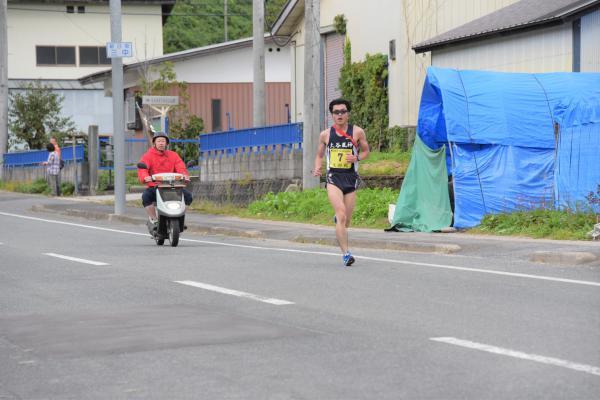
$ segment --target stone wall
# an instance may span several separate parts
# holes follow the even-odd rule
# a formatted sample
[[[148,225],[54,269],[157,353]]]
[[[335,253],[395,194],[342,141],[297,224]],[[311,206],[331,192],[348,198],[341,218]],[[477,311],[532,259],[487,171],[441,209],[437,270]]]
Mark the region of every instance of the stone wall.
[[[252,180],[212,182],[200,182],[192,179],[191,188],[195,199],[200,200],[206,200],[221,204],[228,203],[239,205],[247,205],[253,201],[259,199],[264,195],[270,192],[276,193],[287,190],[299,190],[301,183],[301,179],[265,179],[261,180]]]
[[[221,152],[207,156],[200,162],[200,182],[254,181],[263,180],[283,180],[302,179],[302,152],[300,148],[276,148],[258,151],[238,151],[234,153]]]
[[[3,171],[5,181],[30,182],[40,178],[45,179],[46,175],[46,166],[28,166],[26,167],[5,167]],[[67,163],[61,171],[61,181],[75,184],[75,175],[77,172],[77,179],[79,184],[87,185],[88,180],[88,168],[87,163],[76,163],[78,164]]]
[[[302,180],[298,178],[296,179],[273,179],[251,180],[232,180],[217,182],[204,182],[193,179],[191,185],[190,189],[193,193],[195,199],[212,201],[218,203],[228,203],[245,206],[254,201],[259,199],[264,195],[270,192],[276,193],[284,191],[294,191],[301,190],[302,186]],[[388,187],[399,192],[404,177],[391,177],[372,177],[364,178],[361,188],[383,188]],[[321,182],[321,187],[325,187],[324,182]]]

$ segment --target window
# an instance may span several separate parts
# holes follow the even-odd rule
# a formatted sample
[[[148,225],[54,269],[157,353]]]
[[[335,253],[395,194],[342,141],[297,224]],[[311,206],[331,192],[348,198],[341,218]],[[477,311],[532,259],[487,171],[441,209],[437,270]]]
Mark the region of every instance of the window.
[[[36,46],[36,55],[37,65],[76,65],[75,47],[42,46],[41,46]]]
[[[221,131],[222,129],[221,114],[221,99],[212,99],[211,102],[212,129],[213,132]]]
[[[85,13],[85,6],[78,6],[77,8],[77,12],[81,14],[84,13]]]
[[[79,46],[79,59],[80,65],[111,65],[111,60],[106,57],[106,51],[105,47],[87,46]]]
[[[74,13],[74,6],[66,6],[66,12],[71,14]]]

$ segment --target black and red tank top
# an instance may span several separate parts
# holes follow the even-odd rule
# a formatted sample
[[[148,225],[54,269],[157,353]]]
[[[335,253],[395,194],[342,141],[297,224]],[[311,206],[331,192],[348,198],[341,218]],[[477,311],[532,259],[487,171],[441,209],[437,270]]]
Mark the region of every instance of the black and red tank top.
[[[327,158],[327,172],[358,172],[358,163],[351,163],[346,160],[346,155],[350,154],[354,155],[358,154],[358,150],[349,138],[344,137],[337,134],[333,125],[330,129],[329,141],[328,142],[326,154]],[[346,132],[349,137],[353,137],[353,125],[349,124],[347,132]]]

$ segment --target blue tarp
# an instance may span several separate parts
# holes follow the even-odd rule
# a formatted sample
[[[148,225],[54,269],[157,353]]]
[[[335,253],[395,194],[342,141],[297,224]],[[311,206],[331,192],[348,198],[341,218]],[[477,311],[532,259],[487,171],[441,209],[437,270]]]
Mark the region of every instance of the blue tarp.
[[[431,67],[428,71],[422,94],[417,130],[419,137],[430,149],[437,149],[448,143],[448,170],[454,180],[455,205],[454,226],[460,228],[476,226],[485,214],[543,207],[576,207],[589,206],[584,197],[600,183],[600,73],[555,73],[541,74],[454,70]]]

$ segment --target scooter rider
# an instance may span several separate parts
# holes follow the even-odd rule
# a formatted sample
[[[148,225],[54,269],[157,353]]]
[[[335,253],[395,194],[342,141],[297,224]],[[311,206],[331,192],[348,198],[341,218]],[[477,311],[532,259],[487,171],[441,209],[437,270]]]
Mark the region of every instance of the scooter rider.
[[[168,136],[164,133],[160,132],[155,132],[152,139],[153,145],[141,158],[140,162],[146,165],[148,169],[138,169],[138,178],[140,182],[146,184],[147,187],[142,195],[142,202],[149,218],[148,226],[151,236],[158,226],[158,220],[155,206],[156,198],[156,189],[157,183],[152,181],[152,175],[159,173],[179,173],[184,175],[187,183],[190,179],[189,174],[183,161],[177,153],[167,149],[169,142]],[[190,205],[193,199],[191,193],[184,189],[183,191],[184,201],[186,205]]]

